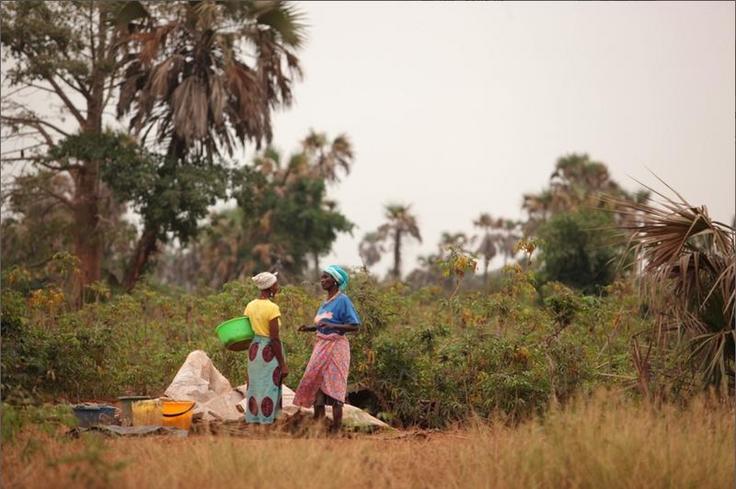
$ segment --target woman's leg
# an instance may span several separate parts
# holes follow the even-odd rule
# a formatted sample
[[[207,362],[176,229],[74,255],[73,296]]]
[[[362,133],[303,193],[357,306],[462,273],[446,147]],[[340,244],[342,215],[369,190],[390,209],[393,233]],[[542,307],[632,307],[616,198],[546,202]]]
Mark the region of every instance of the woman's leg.
[[[324,393],[319,389],[315,397],[314,408],[314,419],[320,419],[325,417],[325,397]]]
[[[338,433],[341,429],[343,414],[343,404],[339,402],[335,402],[332,407],[333,417],[332,433]]]

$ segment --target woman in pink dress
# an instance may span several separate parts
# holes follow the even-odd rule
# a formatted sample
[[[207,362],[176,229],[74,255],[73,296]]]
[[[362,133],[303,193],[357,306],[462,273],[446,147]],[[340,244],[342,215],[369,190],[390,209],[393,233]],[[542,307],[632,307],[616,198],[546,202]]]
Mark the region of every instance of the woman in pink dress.
[[[314,407],[314,418],[319,419],[325,417],[325,404],[331,405],[333,409],[332,433],[336,433],[341,429],[343,411],[342,407],[345,401],[350,360],[350,347],[345,333],[358,331],[360,320],[352,303],[344,291],[349,281],[349,275],[341,268],[332,264],[324,269],[320,279],[321,286],[327,293],[327,298],[320,307],[311,326],[304,325],[299,327],[299,331],[306,332],[316,331],[316,342],[304,375],[296,391],[294,404],[303,407]]]

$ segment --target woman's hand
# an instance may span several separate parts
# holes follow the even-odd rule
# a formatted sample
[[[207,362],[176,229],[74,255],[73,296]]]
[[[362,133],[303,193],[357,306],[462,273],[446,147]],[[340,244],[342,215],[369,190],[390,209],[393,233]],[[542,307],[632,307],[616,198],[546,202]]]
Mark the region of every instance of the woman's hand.
[[[313,325],[302,325],[298,327],[297,331],[302,332],[312,332],[316,331],[317,327]]]
[[[285,364],[281,366],[281,382],[283,383],[284,380],[287,376],[289,372],[289,370],[288,365]]]

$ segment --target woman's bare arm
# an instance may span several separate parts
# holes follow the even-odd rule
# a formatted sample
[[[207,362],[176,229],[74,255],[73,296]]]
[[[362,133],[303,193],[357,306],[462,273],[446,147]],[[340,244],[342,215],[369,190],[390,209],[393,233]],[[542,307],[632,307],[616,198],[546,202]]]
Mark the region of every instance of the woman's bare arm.
[[[322,322],[317,326],[322,327],[331,328],[339,331],[346,332],[355,332],[359,330],[359,325],[355,324],[337,324]]]

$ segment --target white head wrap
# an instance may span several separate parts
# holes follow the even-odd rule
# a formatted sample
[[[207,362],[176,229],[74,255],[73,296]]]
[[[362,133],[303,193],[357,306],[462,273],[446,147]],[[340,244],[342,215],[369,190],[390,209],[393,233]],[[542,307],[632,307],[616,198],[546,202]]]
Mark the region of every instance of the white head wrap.
[[[251,278],[255,284],[260,290],[264,290],[269,288],[274,285],[277,281],[277,276],[276,276],[278,272],[274,273],[266,272],[262,272]]]

